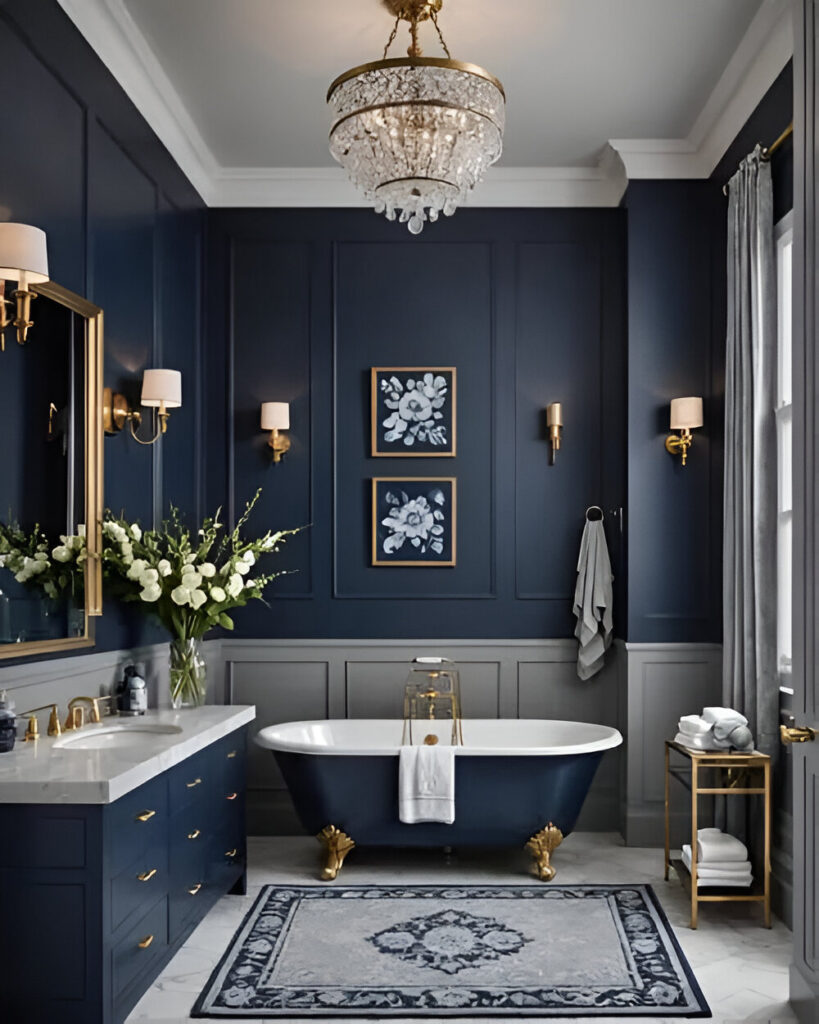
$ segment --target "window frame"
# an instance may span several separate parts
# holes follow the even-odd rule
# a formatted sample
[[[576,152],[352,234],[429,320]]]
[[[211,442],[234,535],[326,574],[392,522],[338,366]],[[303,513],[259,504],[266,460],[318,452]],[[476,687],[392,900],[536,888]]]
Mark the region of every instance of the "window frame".
[[[793,567],[792,559],[793,495],[792,490],[793,466],[792,310],[792,266],[794,217],[792,209],[775,224],[774,231],[777,288],[776,393],[774,413],[776,426],[777,476],[776,537],[777,563],[777,632],[776,641],[778,682],[781,690],[792,693],[792,601]],[[784,631],[789,625],[791,630],[791,642],[784,642]],[[785,545],[786,536],[791,558],[786,558]],[[785,474],[786,460],[790,460],[790,472]],[[789,357],[790,365],[784,365]]]

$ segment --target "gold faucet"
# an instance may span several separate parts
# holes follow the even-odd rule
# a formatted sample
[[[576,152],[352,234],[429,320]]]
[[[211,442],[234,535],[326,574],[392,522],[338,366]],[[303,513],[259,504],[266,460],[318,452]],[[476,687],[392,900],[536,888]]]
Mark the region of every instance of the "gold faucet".
[[[28,716],[29,720],[27,726],[24,738],[24,742],[33,741],[39,739],[39,728],[36,713],[40,711],[50,709],[49,721],[47,731],[48,736],[59,736],[61,732],[59,717],[58,707],[56,703],[50,703],[21,713],[21,717]]]
[[[85,708],[82,703],[87,703],[89,707],[88,721],[92,723],[99,723],[101,719],[99,703],[103,701],[112,700],[110,696],[97,697],[83,696],[77,696],[68,701],[68,712],[64,727],[65,732],[81,728],[86,724]]]

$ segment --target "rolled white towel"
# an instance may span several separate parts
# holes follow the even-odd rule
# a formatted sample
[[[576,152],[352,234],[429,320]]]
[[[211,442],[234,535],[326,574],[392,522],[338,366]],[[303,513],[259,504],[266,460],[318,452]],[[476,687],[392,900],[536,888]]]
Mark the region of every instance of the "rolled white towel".
[[[698,861],[704,866],[720,866],[747,863],[748,859],[747,847],[737,838],[718,829],[707,828],[698,830]]]
[[[740,713],[731,708],[713,707],[705,707],[702,713],[702,719],[713,726],[715,735],[720,739],[724,739],[738,726],[748,726],[748,719]]]
[[[719,868],[697,864],[697,873],[698,881],[709,882],[713,884],[727,884],[749,886],[753,883],[752,865],[747,861],[741,864],[737,863]],[[692,867],[691,852],[691,845],[684,845],[682,849],[682,857],[683,863],[690,871]]]
[[[678,731],[685,734],[693,736],[705,734],[711,731],[712,726],[699,715],[687,715],[680,718],[678,724]]]

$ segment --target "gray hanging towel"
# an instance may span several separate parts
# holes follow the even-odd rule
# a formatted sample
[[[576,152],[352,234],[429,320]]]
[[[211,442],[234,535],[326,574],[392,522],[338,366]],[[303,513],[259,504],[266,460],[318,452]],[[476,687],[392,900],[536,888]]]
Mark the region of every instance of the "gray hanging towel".
[[[589,679],[603,667],[605,652],[611,644],[613,624],[612,611],[613,596],[611,567],[602,519],[591,521],[587,518],[583,533],[577,567],[577,577],[573,610],[577,620],[575,635],[579,642],[577,672],[580,679]]]

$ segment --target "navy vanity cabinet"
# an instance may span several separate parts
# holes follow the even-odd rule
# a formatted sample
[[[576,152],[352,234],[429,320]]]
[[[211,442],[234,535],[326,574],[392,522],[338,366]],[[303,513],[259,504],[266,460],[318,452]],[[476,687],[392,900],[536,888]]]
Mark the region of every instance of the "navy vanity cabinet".
[[[109,805],[0,805],[0,961],[3,977],[9,979],[0,1008],[1,1024],[119,1024],[221,894],[245,891],[245,839],[244,806],[246,727],[235,731]]]

